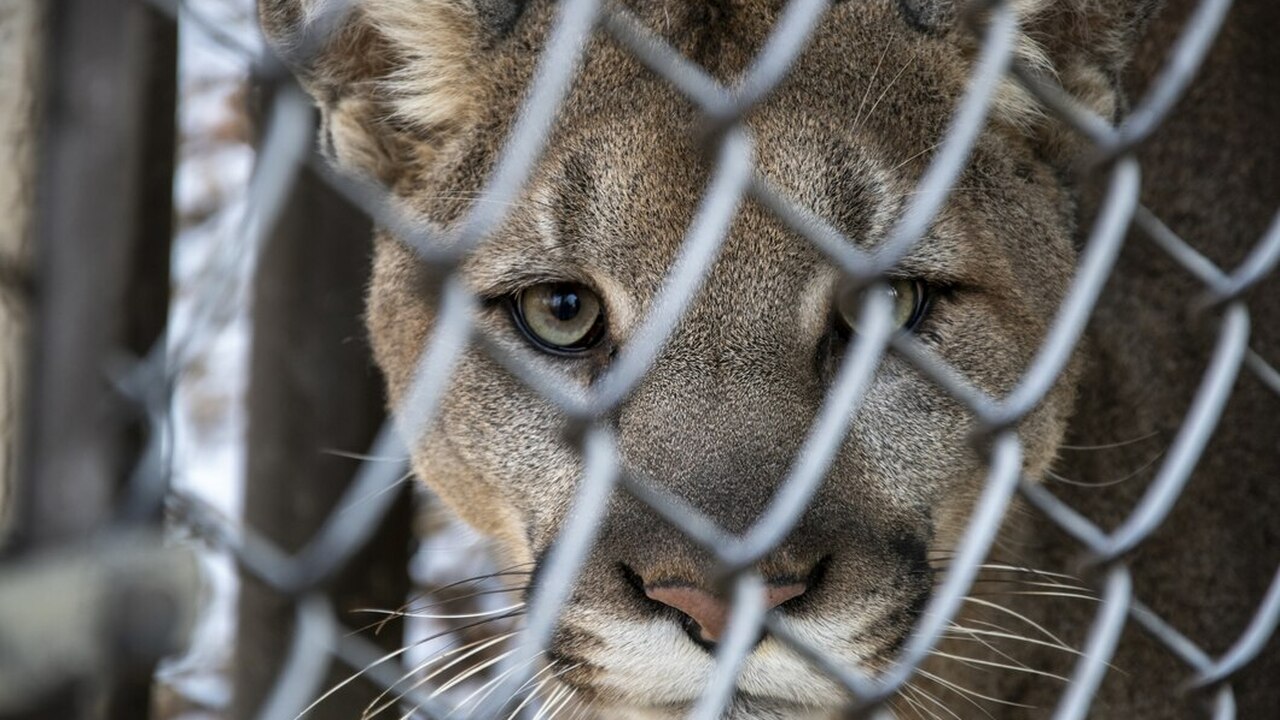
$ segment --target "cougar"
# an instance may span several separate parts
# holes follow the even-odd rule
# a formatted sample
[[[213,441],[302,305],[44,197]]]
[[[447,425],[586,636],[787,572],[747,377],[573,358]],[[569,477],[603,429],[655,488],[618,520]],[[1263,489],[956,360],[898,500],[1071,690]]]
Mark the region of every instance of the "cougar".
[[[892,311],[892,324],[985,393],[1001,399],[1023,378],[1063,303],[1113,166],[1010,76],[1001,83],[965,168],[927,233],[884,282],[855,290],[828,257],[755,200],[743,199],[697,295],[642,379],[606,419],[624,472],[680,499],[730,533],[743,533],[769,506],[821,408],[842,360],[866,335],[860,308],[872,297]],[[713,127],[694,102],[603,32],[593,33],[530,178],[500,224],[457,268],[475,302],[475,336],[458,363],[428,430],[411,447],[415,471],[458,515],[490,538],[531,589],[569,511],[585,467],[563,413],[493,357],[498,354],[570,389],[586,390],[608,374],[659,295],[733,128]],[[789,535],[755,566],[777,622],[835,664],[873,674],[889,670],[938,587],[989,473],[990,452],[971,412],[897,352],[887,352],[869,384],[819,490]],[[477,202],[513,125],[562,3],[495,0],[359,0],[331,37],[295,69],[321,109],[321,148],[343,170],[380,183],[413,220],[447,238]],[[862,0],[832,3],[784,81],[741,120],[756,173],[782,195],[872,254],[912,200],[969,84],[992,12],[947,0]],[[1077,349],[1048,392],[1016,425],[1022,476],[1109,531],[1127,518],[1170,453],[1221,331],[1225,308],[1205,300],[1205,285],[1134,227]],[[706,688],[730,606],[708,553],[626,491],[614,491],[545,657],[566,713],[601,718],[683,718]],[[1096,615],[1101,574],[1078,543],[1022,500],[1015,501],[976,583],[927,664],[887,705],[901,718],[1047,717],[1060,700]],[[1154,534],[1121,559],[1132,572],[1134,598],[1212,656],[1224,653],[1244,631],[1280,562],[1280,449],[1275,428],[1280,399],[1253,371],[1241,370],[1222,419],[1179,500]],[[1280,6],[1265,0],[1239,0],[1185,97],[1139,150],[1143,206],[1228,272],[1267,231],[1280,200],[1280,47],[1268,37],[1280,26]],[[1058,83],[1081,106],[1117,125],[1151,83],[1196,3],[1182,0],[1016,0],[1016,60],[1031,75]],[[367,309],[368,335],[393,408],[401,407],[440,308],[441,276],[404,239],[379,231]],[[730,89],[743,80],[783,9],[782,0],[629,0],[620,4],[651,32]],[[1088,712],[1098,718],[1201,717],[1215,694],[1189,687],[1192,669],[1130,619]],[[744,662],[726,717],[738,719],[842,717],[852,698],[832,679],[766,632]],[[1275,641],[1232,682],[1239,714],[1272,718],[1280,705],[1280,655]],[[264,29],[288,58],[315,14],[314,0],[260,0]],[[1247,294],[1253,353],[1280,361],[1276,284],[1263,282]]]

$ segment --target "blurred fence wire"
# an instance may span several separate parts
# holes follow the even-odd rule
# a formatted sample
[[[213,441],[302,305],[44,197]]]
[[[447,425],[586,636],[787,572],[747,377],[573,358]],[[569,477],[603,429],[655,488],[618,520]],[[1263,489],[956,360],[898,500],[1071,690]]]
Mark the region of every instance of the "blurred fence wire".
[[[405,458],[407,445],[432,419],[463,351],[472,341],[584,427],[580,447],[585,467],[573,508],[528,604],[527,620],[488,692],[470,707],[455,707],[426,687],[405,687],[397,662],[365,638],[347,631],[325,595],[326,585],[367,541],[398,496],[392,491],[408,471],[407,461],[364,463],[334,513],[299,550],[287,553],[252,527],[236,527],[189,494],[167,494],[176,522],[233,553],[242,573],[287,598],[296,616],[293,644],[258,718],[294,719],[320,695],[329,661],[336,659],[398,696],[413,718],[507,717],[539,670],[534,660],[545,649],[612,492],[631,493],[716,558],[734,590],[727,635],[716,649],[716,670],[692,716],[701,720],[718,718],[731,700],[737,673],[763,627],[844,687],[857,707],[873,713],[910,680],[956,614],[995,538],[1000,520],[1017,494],[1077,541],[1088,557],[1103,567],[1096,618],[1054,718],[1084,718],[1126,623],[1137,623],[1185,662],[1193,684],[1214,689],[1216,718],[1235,715],[1231,678],[1256,655],[1280,619],[1280,573],[1244,634],[1218,658],[1198,647],[1135,598],[1126,556],[1163,523],[1214,430],[1238,373],[1251,373],[1280,394],[1280,373],[1249,348],[1248,290],[1261,281],[1280,259],[1280,222],[1271,227],[1238,269],[1223,269],[1208,261],[1139,203],[1139,165],[1134,148],[1164,120],[1202,61],[1230,2],[1203,0],[1167,59],[1167,67],[1118,127],[1063,101],[1063,93],[1021,67],[1014,52],[1018,21],[1009,2],[990,0],[981,33],[982,49],[964,96],[924,177],[881,252],[869,257],[757,174],[745,116],[783,80],[828,6],[823,0],[791,0],[745,78],[728,88],[664,43],[622,7],[606,0],[563,0],[517,121],[480,199],[450,238],[438,238],[398,217],[383,189],[327,171],[312,153],[312,105],[278,60],[264,55],[251,58],[270,103],[251,193],[253,207],[246,234],[270,232],[301,173],[313,169],[336,191],[420,251],[422,262],[441,271],[440,313],[423,353],[403,416],[382,429],[368,454],[376,458]],[[1090,142],[1107,162],[1108,186],[1071,289],[1034,361],[1007,397],[989,397],[905,336],[891,336],[889,308],[869,302],[858,339],[832,386],[828,411],[818,417],[796,463],[770,507],[748,532],[733,537],[679,499],[634,479],[621,466],[607,417],[641,380],[705,278],[741,200],[751,198],[860,282],[881,281],[924,235],[967,161],[1001,81],[1011,75]],[[530,176],[592,34],[604,33],[693,102],[711,126],[716,168],[662,294],[604,377],[583,396],[524,368],[479,336],[472,313],[475,302],[455,272],[461,259],[492,234]],[[786,537],[817,490],[845,430],[844,424],[885,352],[898,354],[972,412],[979,430],[992,439],[985,450],[989,476],[948,572],[891,670],[875,675],[842,665],[796,638],[766,613],[754,565]],[[1199,281],[1222,313],[1216,344],[1191,408],[1151,487],[1127,520],[1109,532],[1080,516],[1043,486],[1022,478],[1022,448],[1014,427],[1049,391],[1077,344],[1125,237],[1135,224]],[[161,343],[122,374],[121,386],[148,411],[150,443],[129,484],[144,509],[168,483],[165,440],[169,405],[155,393],[173,385]],[[351,10],[351,0],[319,2],[295,52],[314,53]],[[5,562],[0,574],[0,629],[9,626],[7,597],[38,581]],[[0,652],[0,702],[23,688],[5,686],[12,658]],[[198,1],[180,3],[196,22],[204,22]],[[228,35],[223,41],[237,52],[255,53]],[[217,317],[219,297],[213,291],[206,319]],[[261,243],[249,237],[243,249],[251,253]],[[173,12],[180,4],[152,1]]]

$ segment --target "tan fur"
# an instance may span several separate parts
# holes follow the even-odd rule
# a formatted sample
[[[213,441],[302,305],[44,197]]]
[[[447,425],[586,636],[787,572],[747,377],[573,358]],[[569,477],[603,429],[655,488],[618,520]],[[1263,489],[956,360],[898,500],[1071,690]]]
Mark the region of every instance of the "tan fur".
[[[595,383],[652,306],[713,170],[697,110],[611,41],[596,35],[539,164],[502,228],[463,263],[462,274],[481,301],[475,323],[499,351],[575,388]],[[625,468],[678,495],[731,532],[745,531],[767,506],[821,406],[845,347],[831,314],[839,274],[821,254],[749,200],[743,203],[695,302],[647,374],[610,420]],[[987,475],[968,412],[891,354],[871,384],[825,483],[794,531],[758,568],[768,578],[812,580],[809,592],[782,610],[797,632],[839,661],[882,670],[892,658],[945,565]],[[326,116],[326,142],[348,169],[382,178],[408,210],[446,232],[470,209],[506,137],[558,4],[532,1],[517,18],[497,0],[363,0],[338,40],[301,71]],[[835,4],[784,84],[747,118],[759,172],[784,193],[867,248],[876,246],[910,200],[966,85],[978,48],[949,0],[862,0]],[[903,262],[900,272],[942,288],[917,336],[979,388],[999,397],[1013,389],[1047,333],[1070,282],[1097,198],[1098,175],[1080,175],[1087,146],[1007,82],[988,126],[928,236]],[[1138,235],[1130,240],[1081,350],[1042,402],[1016,428],[1024,448],[1023,471],[1108,528],[1125,518],[1153,474],[1150,457],[1167,451],[1212,342],[1213,317],[1188,310],[1197,285]],[[674,583],[716,593],[707,556],[629,495],[615,495],[549,655],[576,668],[559,678],[597,718],[682,718],[705,684],[713,660],[680,629],[678,613],[647,599],[635,584]],[[1280,452],[1260,421],[1280,411],[1280,401],[1242,377],[1241,390],[1179,509],[1133,560],[1137,596],[1202,645],[1220,653],[1245,624],[1280,556],[1275,520]],[[1239,0],[1245,21],[1230,28],[1201,85],[1144,153],[1144,201],[1229,268],[1258,236],[1278,201],[1275,118],[1275,54],[1256,31],[1278,16],[1264,0]],[[510,560],[539,562],[563,525],[583,466],[559,413],[473,345],[458,366],[430,432],[413,449],[418,474],[464,519],[499,540]],[[1062,83],[1083,105],[1111,119],[1127,107],[1122,84],[1154,3],[1122,0],[1030,0],[1020,3],[1019,61]],[[371,340],[394,406],[402,402],[437,313],[438,280],[409,248],[384,232],[379,238],[368,312]],[[771,0],[625,2],[645,25],[727,85],[739,80],[774,25],[781,3]],[[610,323],[602,345],[572,360],[539,352],[516,331],[505,303],[521,289],[549,280],[585,283],[601,296]],[[834,685],[767,637],[744,665],[731,720],[836,716],[844,699]],[[1193,717],[1197,701],[1176,691],[1187,672],[1168,652],[1130,631],[1094,707],[1093,718]],[[1059,576],[985,572],[957,623],[1033,638],[1036,631],[978,601],[997,602],[1080,647],[1097,605],[1086,600],[1020,593]],[[900,698],[946,716],[1043,717],[1061,694],[1061,684],[1013,668],[992,672],[939,656],[928,667],[946,681],[1035,710],[977,699],[935,684],[938,706],[909,691]],[[1081,573],[1078,547],[1021,505],[1013,507],[994,558],[1062,574]],[[1068,675],[1075,655],[1012,638],[979,642],[964,635],[949,639],[946,651]],[[1277,361],[1276,292],[1262,287],[1252,299],[1255,350]],[[1277,706],[1276,689],[1246,674],[1237,694],[1242,716],[1260,717]],[[1139,87],[1151,75],[1177,23],[1162,16],[1131,74]],[[280,41],[305,17],[296,0],[265,0],[263,25]],[[1253,669],[1260,679],[1277,674],[1274,650]],[[1054,478],[1096,483],[1129,477],[1113,487],[1081,488]],[[1202,132],[1229,140],[1206,145]]]
[[[450,124],[468,125],[475,122],[483,102],[482,88],[473,65],[481,47],[476,17],[467,11],[467,5],[447,0],[393,0],[366,5],[370,23],[379,33],[390,41],[402,63],[385,78],[383,91],[391,98],[393,112],[400,121],[425,129]]]

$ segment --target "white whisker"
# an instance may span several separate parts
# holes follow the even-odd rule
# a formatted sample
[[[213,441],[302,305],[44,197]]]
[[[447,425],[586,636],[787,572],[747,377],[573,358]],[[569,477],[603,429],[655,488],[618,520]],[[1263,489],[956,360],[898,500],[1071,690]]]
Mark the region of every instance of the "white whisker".
[[[555,707],[561,698],[569,693],[570,689],[566,686],[562,686],[553,691],[547,699],[534,715],[533,720],[543,720],[554,706]]]
[[[1156,430],[1139,437],[1129,440],[1112,443],[1095,445],[1058,445],[1059,449],[1078,451],[1086,451],[1110,449],[1134,444],[1160,435],[1160,431]]]
[[[343,688],[363,675],[368,669],[384,663],[401,655],[420,644],[421,643],[412,643],[379,658],[363,668],[353,673],[316,698],[311,704],[306,707],[296,716],[294,720],[299,720],[324,701]]]
[[[351,611],[361,613],[387,615],[394,617],[446,620],[461,619],[470,619],[493,616],[513,611],[526,606],[523,601],[509,606],[493,610],[462,614],[431,614],[412,611],[394,610],[385,610],[370,608],[361,608]]]
[[[409,455],[389,456],[381,456],[329,448],[322,448],[319,452],[327,455],[369,462],[407,462],[411,459]]]
[[[1005,613],[1029,625],[1044,635],[1060,645],[1067,646],[1062,640],[1041,625],[1019,613],[996,603],[991,602],[975,597],[969,596],[964,598],[965,602],[970,602]]]
[[[886,86],[867,113],[867,118],[873,117],[875,111],[880,103],[904,72],[914,64],[918,56],[913,54],[903,65],[902,67]]]
[[[949,629],[945,632],[945,636],[951,639],[974,641],[979,643],[992,652],[999,656],[1004,658],[1021,667],[1027,667],[1025,664],[992,644],[979,635],[972,634],[962,635],[956,634],[956,630],[960,627],[951,622]]]
[[[552,674],[539,682],[525,697],[516,707],[506,720],[514,720],[524,708],[534,699],[544,686],[557,676]],[[535,679],[539,675],[555,667],[555,663],[553,662],[533,676],[523,685],[512,694],[512,700],[517,695]]]
[[[465,698],[451,711],[447,717],[474,700],[477,707],[497,688],[500,682],[517,670],[535,662],[546,653],[540,652],[531,658],[506,670],[487,681]]]
[[[1115,480],[1091,482],[1075,480],[1060,475],[1050,470],[1046,470],[1046,475],[1056,481],[1080,487],[1088,487],[1097,488],[1108,487],[1120,484],[1137,476],[1150,468],[1164,455],[1164,450],[1155,454],[1141,466],[1129,473]]]
[[[911,712],[915,720],[926,720],[922,715],[919,706],[908,696],[900,692],[896,699],[901,700]],[[891,717],[895,720],[903,720],[908,716],[898,703],[893,700],[887,700],[886,702],[891,711]]]
[[[1031,574],[1053,578],[1059,578],[1068,580],[1072,580],[1078,583],[1082,581],[1079,578],[1072,575],[1033,568],[997,563],[984,563],[977,566],[981,569],[999,570]]]
[[[962,720],[957,714],[940,701],[937,697],[921,688],[908,682],[904,687],[931,703],[935,705],[956,720]],[[926,710],[932,719],[940,720],[938,715],[935,712]]]
[[[1015,707],[1032,708],[1031,706],[988,696],[945,679],[939,676],[917,668],[917,673],[952,691],[978,709],[989,718],[993,719],[989,711],[976,702],[975,698],[1003,705]]]
[[[1053,592],[1045,591],[1014,591],[994,591],[983,594],[987,596],[1031,596],[1056,597],[1078,599],[1093,601],[1099,601],[1099,597],[1077,593]]]
[[[485,638],[439,654],[416,666],[400,677],[395,684],[382,691],[366,708],[364,717],[374,717],[393,706],[402,699],[406,693],[422,686],[444,671],[462,661],[488,648],[513,636],[518,633],[512,632],[492,638]],[[389,701],[383,702],[384,698],[391,694],[399,684],[411,678],[433,664],[458,653],[463,653],[424,677],[418,679]]]
[[[933,144],[926,148],[914,154],[902,161],[897,165],[890,169],[890,173],[896,172],[896,171],[917,158],[938,148],[943,143],[939,142]]]
[[[886,42],[885,46],[880,55],[879,59],[865,90],[856,112],[851,127],[857,129],[862,116],[862,112],[879,76],[880,71],[884,60],[889,50],[894,44],[895,38],[890,37]]]
[[[1071,647],[1011,633],[1002,631],[983,630],[956,625],[953,625],[954,630],[973,636],[984,636],[1012,640],[1059,650],[1080,656],[1081,652]],[[991,647],[987,642],[982,644]]]
[[[485,661],[467,670],[451,679],[431,693],[431,697],[436,697],[477,674],[500,662],[516,652],[520,648],[514,648]]]
[[[985,667],[991,667],[1022,672],[1058,680],[1065,683],[1069,681],[1065,677],[1045,671],[1034,669],[1021,664],[1012,665],[998,662],[956,655],[937,650],[935,650],[930,654],[950,659],[966,664],[973,664]]]

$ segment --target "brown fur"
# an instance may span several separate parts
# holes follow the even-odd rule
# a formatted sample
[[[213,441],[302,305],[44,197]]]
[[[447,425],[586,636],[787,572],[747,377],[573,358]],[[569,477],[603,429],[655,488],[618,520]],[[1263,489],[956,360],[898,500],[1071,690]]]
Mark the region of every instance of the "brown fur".
[[[596,35],[533,179],[501,230],[464,263],[463,273],[482,303],[477,325],[521,361],[585,386],[596,380],[651,306],[712,171],[695,108],[602,35]],[[745,202],[695,303],[645,379],[612,419],[625,467],[680,495],[734,533],[746,529],[768,503],[820,406],[844,346],[833,334],[831,300],[838,276],[821,255],[754,204]],[[910,629],[984,479],[986,466],[971,444],[969,414],[895,356],[885,359],[822,489],[794,533],[760,565],[765,577],[795,577],[822,561],[822,580],[784,611],[806,637],[845,662],[882,668]],[[463,0],[364,0],[338,40],[302,71],[326,117],[326,145],[346,168],[379,178],[424,222],[447,230],[469,209],[505,138],[553,16],[553,4],[534,1],[519,15]],[[836,4],[784,85],[748,118],[760,174],[864,246],[874,246],[909,200],[965,86],[976,47],[948,2],[863,1]],[[923,343],[988,393],[1007,394],[1034,355],[1067,289],[1093,202],[1091,179],[1077,174],[1083,146],[1009,84],[964,174],[925,241],[903,262],[902,273],[943,287],[918,334]],[[1188,314],[1196,286],[1140,236],[1130,241],[1081,352],[1046,398],[1018,427],[1028,476],[1100,482],[1128,474],[1169,443],[1203,366],[1213,316]],[[711,665],[711,657],[681,632],[673,614],[645,599],[633,581],[686,583],[713,591],[704,555],[635,500],[616,495],[551,654],[581,666],[562,678],[604,717],[677,717],[688,711]],[[1246,379],[1177,512],[1134,558],[1138,596],[1205,646],[1220,652],[1243,626],[1277,562],[1276,442],[1257,424],[1280,404]],[[1257,239],[1277,201],[1274,107],[1275,54],[1257,28],[1279,19],[1269,3],[1243,0],[1199,87],[1144,153],[1146,203],[1229,267]],[[467,521],[501,540],[512,562],[539,561],[561,527],[582,467],[558,412],[472,347],[453,376],[441,413],[413,453],[418,473]],[[1123,112],[1121,81],[1153,2],[1065,0],[1019,5],[1025,28],[1020,54],[1106,117]],[[379,241],[367,320],[393,405],[403,397],[436,311],[432,277],[411,250],[385,234]],[[777,17],[777,1],[629,2],[642,21],[725,83],[742,75]],[[503,300],[526,286],[545,281],[586,282],[602,296],[610,322],[604,345],[576,360],[540,354],[515,332]],[[834,687],[767,638],[746,664],[732,718],[828,716],[843,700]],[[1174,687],[1188,672],[1132,630],[1096,705],[1095,717],[1183,717],[1193,705]],[[941,659],[933,670],[951,681],[1040,711],[978,701],[995,717],[1040,716],[1062,688],[1020,671],[983,672]],[[1040,523],[1009,523],[999,555],[1053,572],[1074,572],[1077,547]],[[1095,603],[1007,594],[990,598],[1046,623],[1079,647]],[[1085,490],[1046,479],[1053,490],[1109,527],[1125,516],[1152,472],[1111,487]],[[1260,289],[1254,301],[1255,350],[1276,360],[1275,293]],[[1068,673],[1073,655],[1016,642],[998,648],[1049,672]],[[303,16],[297,0],[263,0],[264,27],[285,39]],[[1246,678],[1238,690],[1245,717],[1276,707],[1275,690]],[[1133,73],[1140,84],[1177,23],[1160,19]],[[949,712],[968,718],[975,708],[960,694],[934,687]],[[1120,443],[1155,431],[1152,439],[1092,453],[1070,447]],[[1255,667],[1275,678],[1274,651]],[[1017,583],[992,583],[974,590],[1020,589]],[[1195,141],[1202,131],[1220,134],[1210,146]],[[966,654],[988,652],[957,639]]]

